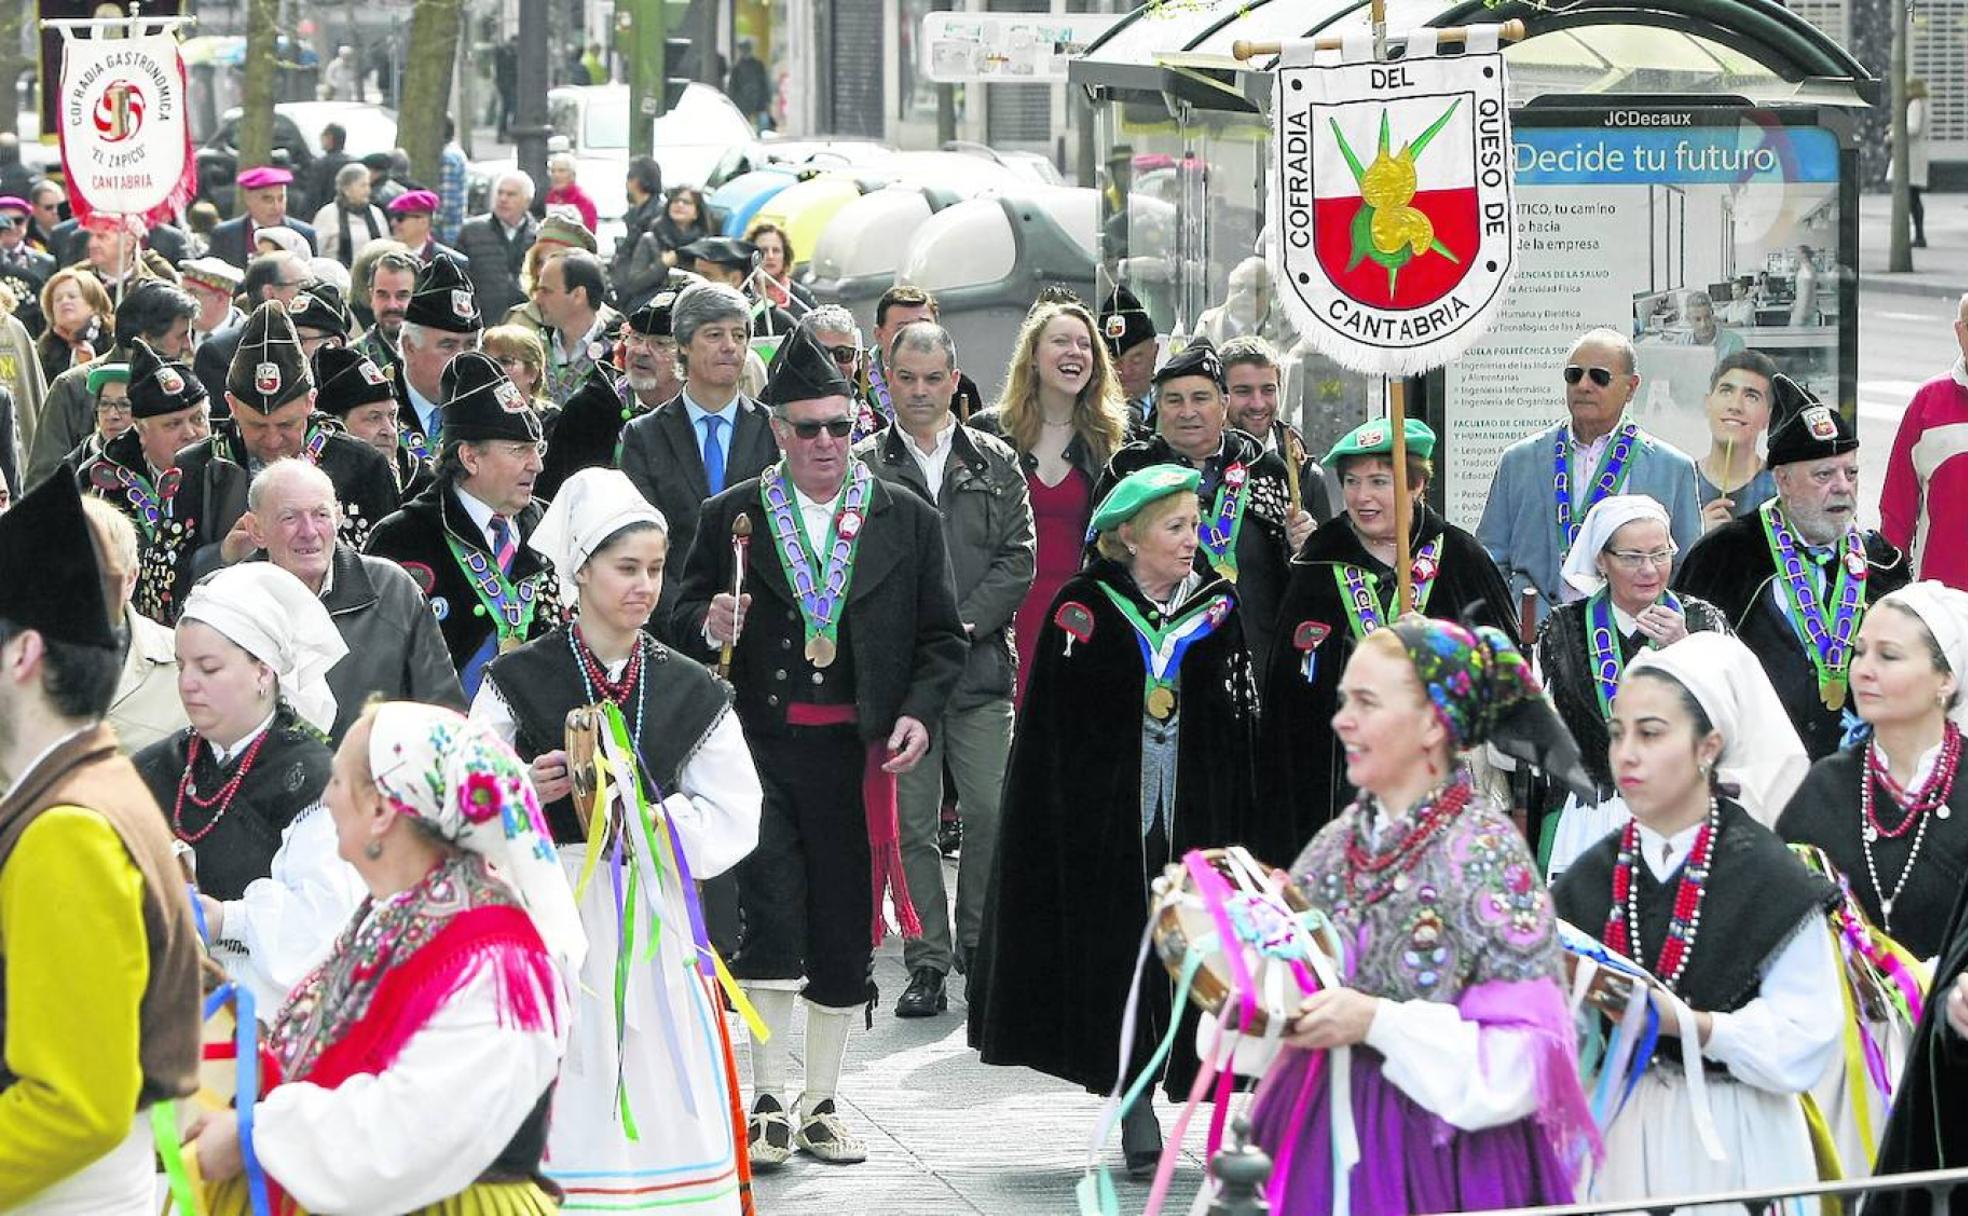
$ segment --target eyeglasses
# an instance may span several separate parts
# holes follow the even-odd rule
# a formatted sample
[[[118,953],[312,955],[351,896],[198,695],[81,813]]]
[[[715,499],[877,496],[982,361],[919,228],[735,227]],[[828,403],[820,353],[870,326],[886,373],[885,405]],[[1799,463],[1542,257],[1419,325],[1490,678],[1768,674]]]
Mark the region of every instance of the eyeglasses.
[[[842,366],[852,366],[858,362],[861,352],[853,345],[838,345],[826,348],[833,361]]]
[[[1614,550],[1606,550],[1605,555],[1610,558],[1624,570],[1630,572],[1636,572],[1647,566],[1661,567],[1669,565],[1678,550],[1673,545],[1665,548],[1648,551]]]
[[[99,398],[96,404],[96,410],[100,414],[132,413],[132,408],[127,398],[119,399]]]
[[[505,454],[514,460],[523,460],[530,455],[536,455],[544,458],[548,446],[545,442],[531,443],[513,441],[504,443],[498,445]]]
[[[1588,375],[1595,386],[1603,389],[1609,387],[1613,379],[1614,374],[1611,370],[1601,366],[1583,367],[1579,365],[1568,365],[1563,370],[1563,377],[1567,385],[1576,385]]]
[[[809,441],[817,439],[823,430],[833,438],[846,438],[851,434],[853,427],[853,420],[843,418],[819,422],[789,422],[788,424],[800,440]]]

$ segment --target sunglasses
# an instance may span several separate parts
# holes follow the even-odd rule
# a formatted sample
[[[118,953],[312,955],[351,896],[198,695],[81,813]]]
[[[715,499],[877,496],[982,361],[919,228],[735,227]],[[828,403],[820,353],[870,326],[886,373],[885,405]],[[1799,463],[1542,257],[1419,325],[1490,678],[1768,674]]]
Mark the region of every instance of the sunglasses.
[[[1575,386],[1588,375],[1594,385],[1603,389],[1609,387],[1613,379],[1614,372],[1602,366],[1583,367],[1579,365],[1568,365],[1562,370],[1565,384]]]
[[[837,439],[849,437],[854,425],[852,419],[835,419],[822,422],[791,422],[787,423],[799,439],[809,441],[817,439],[823,430],[830,436]]]
[[[833,361],[842,366],[850,366],[858,362],[860,355],[859,349],[851,345],[839,345],[826,348]]]

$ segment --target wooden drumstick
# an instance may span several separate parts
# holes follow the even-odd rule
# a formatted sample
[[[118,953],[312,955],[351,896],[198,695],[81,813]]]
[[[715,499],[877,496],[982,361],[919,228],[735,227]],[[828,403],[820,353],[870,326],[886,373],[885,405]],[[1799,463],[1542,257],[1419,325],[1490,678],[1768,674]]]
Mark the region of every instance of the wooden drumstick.
[[[741,611],[743,579],[752,527],[749,515],[741,511],[733,521],[731,530],[734,565],[732,581],[732,594],[734,601],[733,637],[722,644],[716,674],[728,679]]]

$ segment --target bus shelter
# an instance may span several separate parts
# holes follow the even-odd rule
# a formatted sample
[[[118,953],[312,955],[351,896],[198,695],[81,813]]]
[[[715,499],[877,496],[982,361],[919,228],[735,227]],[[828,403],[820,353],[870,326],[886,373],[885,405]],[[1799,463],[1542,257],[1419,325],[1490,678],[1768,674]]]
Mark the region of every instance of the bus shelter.
[[[1709,446],[1702,407],[1714,363],[1737,349],[1758,349],[1825,399],[1856,407],[1857,116],[1880,91],[1859,62],[1796,14],[1769,0],[1588,0],[1565,5],[1387,0],[1389,31],[1521,20],[1529,33],[1506,50],[1513,114],[1519,273],[1492,331],[1452,365],[1410,383],[1408,400],[1443,436],[1430,497],[1454,523],[1474,527],[1501,449],[1562,415],[1560,365],[1578,333],[1600,325],[1633,337],[1644,382],[1633,408],[1644,426],[1697,454]],[[1343,371],[1300,343],[1272,294],[1264,261],[1272,164],[1269,60],[1238,61],[1232,44],[1318,37],[1367,27],[1367,5],[1350,0],[1202,0],[1138,8],[1071,65],[1070,80],[1092,103],[1101,180],[1099,291],[1125,282],[1149,309],[1168,345],[1260,333],[1285,353],[1284,410],[1317,453],[1359,422],[1384,413],[1384,384]],[[1167,201],[1165,209],[1123,208],[1130,193]]]

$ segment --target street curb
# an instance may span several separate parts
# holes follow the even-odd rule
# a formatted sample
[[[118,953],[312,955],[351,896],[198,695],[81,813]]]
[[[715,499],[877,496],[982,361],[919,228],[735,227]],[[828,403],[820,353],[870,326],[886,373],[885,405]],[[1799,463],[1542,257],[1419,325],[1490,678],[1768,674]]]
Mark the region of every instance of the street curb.
[[[1859,290],[1876,294],[1888,294],[1927,299],[1956,300],[1968,289],[1968,282],[1957,284],[1937,283],[1907,276],[1878,271],[1860,273]]]

